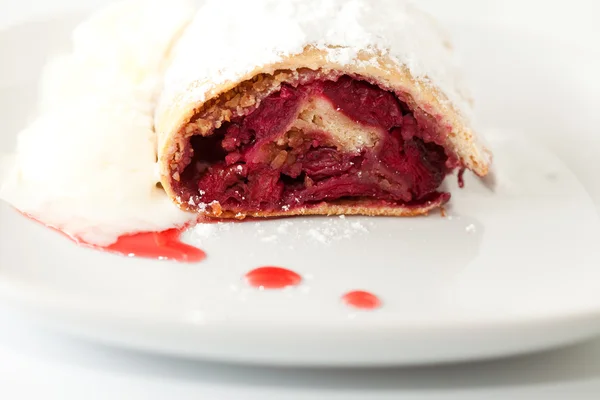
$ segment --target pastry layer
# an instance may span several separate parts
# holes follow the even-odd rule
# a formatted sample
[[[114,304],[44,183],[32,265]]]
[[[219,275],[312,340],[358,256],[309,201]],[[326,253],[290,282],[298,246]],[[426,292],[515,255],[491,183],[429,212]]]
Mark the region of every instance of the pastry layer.
[[[220,201],[234,202],[237,195],[219,200],[206,195],[223,182],[214,178],[215,184],[199,189],[201,177],[192,185],[197,164],[203,176],[213,173],[206,168],[213,163],[196,163],[191,137],[232,136],[227,131],[231,125],[244,125],[242,119],[258,112],[267,98],[289,87],[301,91],[317,82],[336,82],[343,76],[370,84],[398,99],[403,118],[412,115],[417,126],[415,136],[401,130],[400,157],[407,166],[406,149],[415,146],[415,154],[438,154],[429,148],[434,144],[443,148],[448,171],[457,165],[484,177],[490,169],[491,155],[471,123],[472,102],[464,85],[448,39],[434,20],[414,8],[412,2],[401,0],[366,0],[348,1],[294,0],[286,1],[261,0],[237,5],[244,9],[232,14],[228,10],[228,2],[209,2],[198,13],[172,52],[155,118],[161,183],[172,200],[182,208],[220,217],[252,215],[262,216],[316,214],[414,215],[424,213],[447,199],[447,195],[431,194],[431,200],[421,188],[431,186],[438,175],[448,173],[435,166],[431,172],[433,178],[414,179],[423,164],[419,162],[406,169],[407,177],[370,181],[368,190],[357,189],[356,177],[387,147],[381,137],[385,121],[369,122],[366,113],[357,118],[352,97],[319,94],[299,103],[298,115],[304,112],[306,118],[290,117],[288,122],[297,124],[304,142],[316,136],[317,143],[310,152],[335,147],[335,157],[343,161],[356,153],[353,149],[362,141],[376,141],[375,146],[365,143],[362,171],[346,170],[353,177],[348,198],[319,200],[321,185],[334,184],[342,177],[333,173],[325,183],[319,179],[301,180],[302,176],[281,179],[272,185],[274,197],[259,201],[261,207],[251,208],[246,197],[238,207],[247,211],[235,213],[222,209]],[[241,158],[243,176],[230,177],[241,195],[250,191],[253,165]],[[227,168],[237,151],[245,158],[250,149],[223,150],[225,159],[214,159],[214,168]],[[341,114],[355,122],[351,127],[322,102],[324,97],[330,104],[343,100],[348,106]],[[267,161],[290,163],[290,151],[298,159],[298,153],[309,152],[293,145],[278,149],[287,153]],[[297,192],[301,182],[306,190],[298,193],[299,205],[283,204]],[[314,130],[320,119],[311,120],[310,113],[320,114],[324,126]],[[276,35],[271,29],[260,29],[277,23]],[[214,35],[220,29],[226,30],[228,35]],[[210,140],[195,147],[211,146]],[[387,137],[394,135],[387,125]]]

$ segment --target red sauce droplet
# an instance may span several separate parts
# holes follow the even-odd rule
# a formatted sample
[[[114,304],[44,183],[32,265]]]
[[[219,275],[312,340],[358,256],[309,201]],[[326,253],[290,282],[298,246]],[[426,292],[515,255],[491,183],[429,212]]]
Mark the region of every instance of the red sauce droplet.
[[[465,169],[465,168],[463,168],[459,170],[458,175],[458,185],[461,189],[465,187],[464,177]]]
[[[245,277],[249,285],[256,288],[275,289],[282,289],[291,286],[296,286],[302,281],[302,277],[294,271],[274,266],[267,266],[255,269],[247,273]]]
[[[176,229],[172,229],[161,232],[143,232],[119,237],[116,243],[105,247],[90,244],[68,234],[55,227],[47,225],[29,215],[21,213],[26,217],[47,227],[61,234],[81,246],[131,257],[152,258],[152,259],[169,260],[181,262],[198,262],[204,260],[206,256],[205,252],[193,246],[187,245],[180,240],[180,236],[186,228]]]
[[[379,298],[375,295],[371,293],[364,291],[354,291],[344,294],[342,300],[348,305],[356,308],[370,310],[378,308],[381,306],[381,302]]]
[[[106,247],[94,247],[105,251],[117,253],[122,255],[167,260],[171,260],[181,262],[198,262],[205,259],[206,255],[202,250],[184,243],[179,239],[183,230],[177,229],[171,229],[161,232],[146,232],[123,236],[120,237],[116,243]]]

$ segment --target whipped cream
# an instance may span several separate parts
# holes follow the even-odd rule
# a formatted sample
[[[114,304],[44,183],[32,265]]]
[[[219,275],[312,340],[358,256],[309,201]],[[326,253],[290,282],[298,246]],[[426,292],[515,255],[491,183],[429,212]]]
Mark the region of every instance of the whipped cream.
[[[162,189],[157,187],[156,138],[153,129],[153,115],[156,99],[161,89],[165,59],[171,45],[187,24],[194,12],[193,4],[185,0],[145,1],[119,2],[100,11],[76,28],[73,35],[73,52],[52,61],[44,70],[40,91],[40,116],[18,135],[16,153],[3,159],[0,165],[3,169],[0,197],[22,211],[45,223],[92,244],[107,245],[114,243],[123,234],[145,231],[159,231],[184,224],[195,219],[195,215],[181,211],[172,204]]]

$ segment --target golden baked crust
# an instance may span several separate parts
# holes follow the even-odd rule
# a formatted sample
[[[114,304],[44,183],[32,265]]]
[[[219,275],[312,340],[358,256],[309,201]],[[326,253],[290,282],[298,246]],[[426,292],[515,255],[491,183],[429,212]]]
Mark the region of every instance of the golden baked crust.
[[[239,214],[221,210],[218,204],[209,204],[203,214],[208,217],[227,219],[243,219],[250,217],[266,218],[317,215],[327,215],[325,216],[344,215],[384,216],[403,217],[413,217],[422,215],[426,215],[431,211],[444,205],[450,197],[442,196],[434,201],[430,201],[418,206],[408,206],[384,205],[380,202],[365,200],[341,200],[330,202],[324,202],[308,207],[302,207],[289,210],[264,211],[250,212],[243,214]]]

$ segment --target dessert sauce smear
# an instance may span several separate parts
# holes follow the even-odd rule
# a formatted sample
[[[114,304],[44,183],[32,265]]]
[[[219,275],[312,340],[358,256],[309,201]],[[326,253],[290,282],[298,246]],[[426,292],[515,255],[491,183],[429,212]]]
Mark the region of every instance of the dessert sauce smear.
[[[363,291],[352,291],[342,296],[342,300],[349,306],[360,309],[369,310],[373,310],[381,307],[381,300],[375,295],[369,292]]]
[[[300,284],[302,280],[301,276],[295,272],[284,268],[272,266],[265,266],[252,270],[245,275],[246,282],[251,286],[255,288],[274,289],[281,289],[292,286],[296,286]]]
[[[38,220],[29,215],[21,213],[26,217],[47,227],[57,232],[81,246],[107,252],[114,253],[130,257],[136,257],[192,263],[203,261],[206,257],[206,253],[200,249],[182,242],[180,238],[182,233],[188,228],[171,229],[160,232],[144,232],[128,235],[121,236],[115,243],[108,246],[100,246],[87,243],[78,238],[68,234],[55,227],[44,224]]]
[[[115,244],[105,247],[90,246],[100,250],[116,253],[127,256],[131,256],[192,263],[203,261],[206,257],[205,252],[200,249],[181,242],[180,237],[185,228],[183,229],[172,229],[161,232],[144,232],[131,235],[121,236]]]

